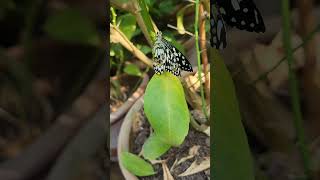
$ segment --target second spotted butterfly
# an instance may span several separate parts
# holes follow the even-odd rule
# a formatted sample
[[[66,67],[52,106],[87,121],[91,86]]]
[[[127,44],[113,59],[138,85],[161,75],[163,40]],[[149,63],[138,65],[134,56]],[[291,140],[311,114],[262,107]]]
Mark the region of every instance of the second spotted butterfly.
[[[232,27],[235,27],[241,30],[245,30],[251,32],[256,32],[258,33],[265,32],[265,25],[262,17],[259,11],[253,1],[254,0],[210,0],[211,9],[210,12],[211,37],[211,46],[212,46],[218,49],[222,49],[226,47],[226,30],[225,23]]]
[[[157,74],[161,74],[165,71],[169,72],[177,76],[180,76],[181,70],[192,72],[193,71],[192,66],[185,56],[175,47],[168,42],[167,40],[162,37],[162,34],[159,30],[156,35],[156,40],[152,51],[153,53],[154,60],[155,62],[153,66],[156,73]]]

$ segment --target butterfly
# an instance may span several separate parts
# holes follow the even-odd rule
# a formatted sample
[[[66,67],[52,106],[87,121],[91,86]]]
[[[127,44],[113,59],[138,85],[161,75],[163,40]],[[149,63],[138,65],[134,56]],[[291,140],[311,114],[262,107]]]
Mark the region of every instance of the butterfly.
[[[259,11],[253,1],[254,0],[211,0],[210,3],[211,8],[210,13],[211,38],[211,45],[217,49],[222,49],[226,47],[226,28],[225,23],[232,27],[235,27],[241,30],[245,30],[250,32],[254,32],[261,33],[265,32],[265,25],[262,17]]]
[[[191,72],[193,71],[192,66],[185,56],[175,47],[162,37],[162,34],[159,30],[156,34],[156,40],[155,42],[152,50],[155,63],[154,62],[153,67],[154,69],[156,74],[161,74],[165,71],[169,72],[177,76],[180,76],[182,70],[186,71]]]

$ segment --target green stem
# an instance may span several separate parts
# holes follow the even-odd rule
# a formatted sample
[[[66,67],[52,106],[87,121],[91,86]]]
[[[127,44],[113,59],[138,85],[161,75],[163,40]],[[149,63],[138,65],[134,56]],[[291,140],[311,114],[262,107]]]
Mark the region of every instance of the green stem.
[[[195,3],[195,22],[194,26],[195,36],[195,40],[197,55],[198,74],[198,78],[200,81],[200,91],[201,95],[202,107],[203,112],[207,119],[208,119],[208,116],[206,108],[206,104],[204,96],[204,90],[201,78],[202,69],[201,66],[200,52],[199,43],[198,31],[199,11],[199,0],[196,0]]]
[[[113,7],[110,7],[112,16],[112,23],[115,27],[116,25],[116,19],[117,15]]]
[[[294,115],[294,124],[296,131],[298,142],[298,147],[302,157],[303,162],[303,166],[306,179],[310,179],[311,177],[310,172],[310,155],[307,148],[306,143],[305,133],[304,131],[302,117],[301,109],[299,99],[300,99],[298,89],[298,84],[295,72],[293,68],[293,52],[291,46],[291,38],[290,15],[289,4],[288,0],[282,0],[282,7],[283,29],[283,42],[284,46],[287,56],[287,61],[289,72],[289,76],[290,92],[292,104],[292,108]]]
[[[23,46],[25,50],[25,58],[28,65],[29,66],[31,66],[32,62],[31,62],[32,60],[30,51],[32,47],[32,35],[34,31],[37,16],[41,8],[41,6],[43,3],[43,1],[41,0],[34,0],[30,6],[30,7],[28,10],[25,21],[25,27],[23,36],[22,41]]]

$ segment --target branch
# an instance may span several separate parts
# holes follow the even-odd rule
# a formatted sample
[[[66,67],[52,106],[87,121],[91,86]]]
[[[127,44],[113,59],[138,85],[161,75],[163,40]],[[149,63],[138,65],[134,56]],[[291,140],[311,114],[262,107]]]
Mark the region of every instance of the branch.
[[[140,60],[147,65],[151,67],[152,67],[152,60],[150,59],[142,52],[135,46],[133,44],[121,31],[120,29],[116,27],[111,24],[110,25],[110,38],[111,42],[115,43],[119,43],[123,46],[129,51],[133,54]]]
[[[206,19],[202,18],[204,13],[204,8],[202,3],[200,3],[199,15],[200,26],[199,29],[199,33],[201,41],[200,42],[201,53],[203,68],[204,77],[205,79],[204,83],[204,87],[206,98],[206,102],[209,103],[210,99],[210,85],[208,73],[208,59],[206,47],[206,39],[205,24],[205,20]]]

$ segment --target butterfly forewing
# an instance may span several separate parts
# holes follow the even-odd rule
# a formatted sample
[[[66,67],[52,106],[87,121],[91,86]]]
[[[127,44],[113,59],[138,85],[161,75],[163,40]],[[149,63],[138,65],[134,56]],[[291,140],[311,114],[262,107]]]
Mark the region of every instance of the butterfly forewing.
[[[216,3],[218,10],[227,24],[231,26],[236,27],[241,30],[246,30],[252,32],[254,31],[259,33],[261,32],[265,32],[265,27],[263,19],[259,11],[253,1],[254,0],[216,0]]]
[[[180,76],[181,69],[182,70],[192,72],[192,66],[186,58],[180,51],[161,36],[161,32],[158,32],[157,39],[156,41],[153,49],[155,62],[157,62],[154,65],[154,69],[157,74],[162,74],[164,70],[165,71],[170,72],[176,76]]]
[[[225,48],[227,43],[226,40],[226,28],[223,20],[219,13],[218,15],[217,13],[217,19],[212,15],[211,14],[210,20],[210,24],[211,30],[210,28],[211,34],[211,39],[210,37],[211,46],[216,48],[217,49],[221,49]]]

